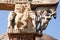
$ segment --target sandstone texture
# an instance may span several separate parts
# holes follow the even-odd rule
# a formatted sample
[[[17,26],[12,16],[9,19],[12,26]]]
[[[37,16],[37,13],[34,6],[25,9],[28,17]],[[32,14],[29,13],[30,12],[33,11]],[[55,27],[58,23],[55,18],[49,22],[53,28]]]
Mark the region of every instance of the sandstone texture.
[[[43,37],[36,37],[35,40],[57,40],[57,39],[46,34],[44,34]],[[9,40],[8,35],[7,33],[0,35],[0,40]]]

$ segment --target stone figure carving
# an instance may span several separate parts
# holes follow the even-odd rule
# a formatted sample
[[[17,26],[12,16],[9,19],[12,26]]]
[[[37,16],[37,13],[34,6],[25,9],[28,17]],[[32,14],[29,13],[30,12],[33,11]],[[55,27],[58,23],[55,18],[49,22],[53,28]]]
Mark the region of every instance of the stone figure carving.
[[[10,11],[8,18],[8,28],[14,28],[15,23],[14,22],[14,21],[16,14],[14,11]]]
[[[37,18],[36,23],[36,31],[38,35],[42,36],[42,30],[40,30],[40,29],[42,22],[42,15],[44,11],[45,10],[38,9],[36,12],[36,20]],[[38,25],[39,24],[41,25]],[[39,34],[39,32],[40,32],[40,33]]]
[[[56,20],[56,12],[53,11],[55,10],[50,9],[49,11],[51,12],[48,12],[48,10],[44,11],[44,20],[42,20],[42,22],[41,26],[44,27],[45,25],[45,28],[40,28],[44,30],[45,30],[48,24],[51,19],[52,15]],[[50,13],[50,14],[49,15],[49,13]]]
[[[51,17],[51,15],[48,15],[50,14],[46,11],[44,11],[44,16],[41,18],[44,18],[41,23],[41,27],[40,30],[45,30],[47,26],[49,21],[50,21]]]
[[[16,4],[15,9],[15,13],[17,14],[15,20],[15,29],[17,29],[17,27],[21,29],[27,25],[26,21],[25,20],[27,19],[27,15],[29,14],[25,13],[25,9],[24,5],[20,4]]]
[[[40,7],[40,9],[38,8],[38,10],[36,10],[36,12],[34,10],[31,10],[31,6],[29,2],[21,2],[20,3],[18,2],[15,4],[15,10],[10,12],[10,14],[9,14],[9,18],[8,18],[8,28],[14,28],[14,29],[24,29],[24,28],[27,28],[30,29],[30,28],[36,29],[37,33],[39,33],[42,36],[42,31],[45,30],[48,25],[49,21],[51,20],[52,16],[54,17],[54,19],[56,19],[56,12],[54,8],[47,8],[47,7],[44,8],[43,6],[42,8]],[[40,25],[39,24],[40,24]],[[39,26],[38,25],[39,25]]]
[[[45,39],[47,40],[50,39],[53,40],[53,38],[50,38],[48,35],[47,36],[43,34],[44,29],[45,30],[47,27],[50,20],[52,19],[52,17],[55,19],[56,19],[56,9],[58,2],[57,0],[14,0],[12,1],[12,0],[9,1],[9,0],[8,1],[9,3],[13,3],[13,4],[7,4],[8,5],[8,9],[7,7],[6,4],[1,5],[1,9],[4,9],[5,10],[6,7],[6,10],[14,10],[14,11],[10,11],[9,16],[8,16],[8,37],[9,37],[9,40],[45,40]],[[5,7],[2,8],[3,5],[5,5]],[[13,7],[15,7],[13,8]],[[14,2],[13,2],[14,1]],[[48,37],[48,38],[47,38]]]
[[[35,12],[30,9],[30,4],[29,3],[19,3],[19,4],[15,4],[15,10],[14,10],[14,13],[12,13],[10,12],[10,14],[9,14],[10,16],[9,16],[9,23],[8,24],[9,24],[9,26],[11,26],[14,27],[14,29],[35,28],[36,27],[36,24],[35,24]],[[10,21],[11,20],[11,17],[10,16],[12,16],[13,19],[12,19],[12,21]],[[14,26],[12,26],[14,24]],[[13,16],[13,15],[15,15]],[[10,14],[11,14],[11,15]],[[13,22],[12,21],[13,21]],[[30,26],[29,26],[30,25]]]
[[[42,31],[45,30],[48,25],[49,21],[50,21],[52,16],[56,19],[56,14],[54,10],[52,9],[47,9],[43,10],[45,9],[42,10],[41,9],[37,10],[37,11],[36,15],[37,13],[37,18],[38,20],[36,22],[37,25],[36,25],[38,28],[36,31],[41,34],[39,35],[42,36]],[[39,28],[38,25],[38,24],[40,24]]]
[[[38,10],[36,11],[36,26],[38,26],[38,24],[40,23],[40,25],[42,20],[41,20],[41,17],[43,13],[43,10]],[[37,28],[38,29],[38,28]],[[37,31],[38,31],[38,30]]]
[[[36,28],[35,19],[36,16],[34,11],[30,10],[28,13],[28,20],[27,18],[28,23],[28,27],[31,28]]]

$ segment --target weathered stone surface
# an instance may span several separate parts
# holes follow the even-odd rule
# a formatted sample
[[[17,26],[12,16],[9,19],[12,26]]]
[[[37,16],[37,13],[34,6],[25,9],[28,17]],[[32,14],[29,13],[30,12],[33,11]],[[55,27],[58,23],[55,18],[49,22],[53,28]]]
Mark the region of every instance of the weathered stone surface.
[[[35,4],[55,4],[59,1],[57,0],[33,0],[32,3]]]
[[[12,1],[14,2],[5,2],[7,1],[5,0],[6,1],[3,0],[4,1],[0,0],[0,10],[14,10],[15,0]],[[42,4],[46,5],[47,4],[52,4],[50,5],[55,4],[57,4],[59,0],[34,0],[30,3],[33,4],[38,4],[42,5]],[[10,0],[7,0],[8,1]]]
[[[3,34],[0,35],[0,40],[9,40],[7,33]]]
[[[41,37],[36,37],[36,40],[56,40],[58,39],[54,38],[51,36],[45,34]]]
[[[14,10],[14,4],[10,4],[0,3],[0,10]]]
[[[42,38],[44,40],[57,40],[57,39],[45,34],[44,34]],[[5,34],[0,35],[0,40],[9,40],[8,35],[7,33]],[[36,40],[40,40],[40,37],[36,37]]]
[[[34,29],[18,29],[20,30],[16,29],[8,29],[8,33],[35,33],[37,31]]]
[[[10,39],[15,40],[15,39],[18,40],[34,40],[35,38],[35,34],[33,33],[11,33],[7,34],[9,35],[9,40],[12,40]]]

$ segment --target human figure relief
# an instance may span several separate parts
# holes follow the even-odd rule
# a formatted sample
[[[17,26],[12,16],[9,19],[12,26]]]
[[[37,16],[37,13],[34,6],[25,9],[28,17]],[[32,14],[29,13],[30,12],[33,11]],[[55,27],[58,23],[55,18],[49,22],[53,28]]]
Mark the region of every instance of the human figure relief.
[[[28,17],[26,21],[27,22],[27,26],[29,29],[32,28],[36,28],[35,19],[36,15],[35,17],[35,13],[32,9],[31,11],[30,3],[23,4],[25,7],[26,8],[25,13],[28,13]]]
[[[52,16],[55,18],[56,18],[56,14],[55,14],[54,10],[50,9],[51,10],[44,10],[43,14],[45,15],[41,16],[40,14],[41,18],[39,18],[44,20],[41,20],[40,27],[38,30],[39,30],[40,34],[41,35],[42,35],[42,31],[45,30],[48,25],[49,21],[50,21]]]
[[[50,14],[46,11],[44,11],[44,16],[42,16],[43,20],[42,19],[40,30],[45,30],[47,26],[49,21],[50,21],[51,17],[51,15],[48,15]]]
[[[24,5],[20,4],[16,4],[15,7],[15,13],[17,14],[15,20],[15,29],[20,28],[18,29],[23,29],[27,24],[25,20],[27,19],[27,13],[23,12],[25,11],[25,9]]]
[[[42,20],[41,19],[43,18],[41,18],[44,11],[44,10],[39,9],[39,10],[36,11],[36,29],[37,35],[41,34],[39,35],[42,36],[42,32],[39,31],[41,31],[40,28]],[[39,24],[40,24],[40,25],[39,26]],[[40,32],[40,33],[39,34],[39,32]]]
[[[29,29],[30,28],[36,28],[35,19],[36,16],[34,11],[30,10],[28,13],[28,19],[27,20]]]
[[[32,10],[31,9],[30,4],[28,3],[25,5],[26,9],[25,13],[28,13],[28,17],[26,21],[27,21],[27,26],[29,29],[32,28],[36,28],[35,19],[36,15],[35,17],[35,12]]]
[[[37,10],[36,15],[36,26],[38,26],[39,22],[41,25],[41,20],[42,22],[41,17],[44,11],[42,10]]]
[[[16,14],[14,11],[10,11],[8,18],[8,28],[14,28],[15,23],[15,19],[14,21]]]
[[[29,3],[15,4],[15,9],[14,12],[10,12],[9,16],[11,14],[12,17],[9,18],[9,24],[8,25],[10,25],[10,26],[14,24],[14,26],[11,26],[14,27],[14,29],[23,29],[27,27],[27,25],[28,25],[28,28],[35,28],[36,27],[36,24],[35,24],[35,12],[31,10],[30,5]],[[13,17],[13,19],[10,19],[11,18]],[[10,21],[10,20],[13,20],[13,21]],[[15,12],[15,15],[14,15]],[[28,24],[30,24],[28,25]],[[13,15],[14,15],[14,16]],[[30,25],[30,26],[29,26]]]
[[[52,16],[53,16],[55,20],[56,18],[56,13],[55,9],[51,9],[44,11],[44,15],[45,19],[42,21],[42,25],[46,26],[45,27],[45,28],[40,28],[44,30],[45,30],[49,22],[50,21]],[[44,23],[44,21],[45,21],[45,22]]]

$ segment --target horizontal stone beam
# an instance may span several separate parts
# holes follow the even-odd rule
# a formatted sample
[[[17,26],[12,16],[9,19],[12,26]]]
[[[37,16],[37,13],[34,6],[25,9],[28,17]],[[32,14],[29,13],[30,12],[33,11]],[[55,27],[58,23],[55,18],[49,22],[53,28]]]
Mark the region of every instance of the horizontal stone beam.
[[[15,3],[0,3],[0,10],[14,10],[15,6]],[[46,6],[53,7],[51,6],[55,7],[58,3],[58,2],[54,4],[44,4],[36,3],[38,4],[31,2],[30,1],[31,5],[30,3],[32,9],[35,9],[37,7],[46,7],[44,6],[48,7]]]
[[[0,10],[14,10],[15,4],[10,4],[4,3],[0,3]]]

